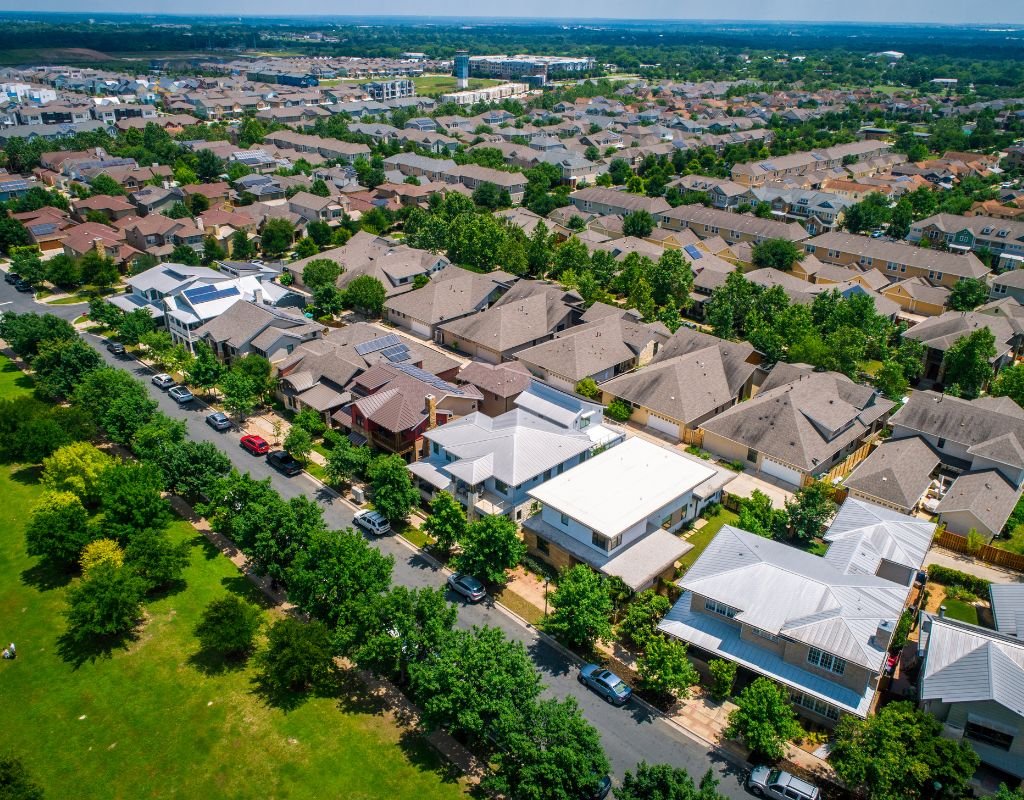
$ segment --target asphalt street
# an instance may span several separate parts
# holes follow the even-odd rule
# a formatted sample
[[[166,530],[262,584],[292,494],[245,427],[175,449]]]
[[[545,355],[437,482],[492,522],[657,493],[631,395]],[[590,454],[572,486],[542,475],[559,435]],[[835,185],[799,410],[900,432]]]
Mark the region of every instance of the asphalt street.
[[[459,605],[459,627],[490,625],[502,629],[509,638],[524,643],[541,673],[548,696],[575,697],[588,720],[599,730],[617,782],[642,759],[650,763],[669,763],[687,769],[696,781],[711,767],[720,781],[719,792],[729,798],[750,797],[742,785],[742,771],[700,741],[690,737],[635,700],[621,709],[610,705],[576,682],[577,664],[526,625],[489,601],[474,605],[464,604],[458,596],[450,593],[450,599]],[[86,334],[85,339],[95,346],[109,364],[129,371],[142,380],[164,413],[184,420],[193,439],[219,445],[238,469],[260,479],[269,477],[275,489],[286,499],[300,494],[316,499],[324,510],[325,521],[333,530],[351,526],[353,508],[305,474],[288,478],[270,467],[263,458],[252,456],[240,448],[238,431],[219,433],[206,424],[204,419],[209,410],[198,400],[183,408],[150,382],[152,371],[131,357],[115,357],[106,350],[102,338]],[[410,587],[445,585],[446,575],[410,545],[396,536],[368,537],[377,548],[394,557],[394,581]],[[49,313],[71,320],[87,310],[85,306],[47,305],[35,302],[30,294],[20,294],[11,286],[0,282],[0,311]]]

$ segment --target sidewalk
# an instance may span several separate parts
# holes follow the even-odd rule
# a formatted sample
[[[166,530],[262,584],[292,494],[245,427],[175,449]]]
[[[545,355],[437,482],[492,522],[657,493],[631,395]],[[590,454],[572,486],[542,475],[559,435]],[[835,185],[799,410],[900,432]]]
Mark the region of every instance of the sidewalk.
[[[965,554],[958,553],[933,546],[926,555],[925,566],[933,564],[961,571],[994,583],[1013,583],[1024,582],[1024,574],[997,566],[980,562]]]

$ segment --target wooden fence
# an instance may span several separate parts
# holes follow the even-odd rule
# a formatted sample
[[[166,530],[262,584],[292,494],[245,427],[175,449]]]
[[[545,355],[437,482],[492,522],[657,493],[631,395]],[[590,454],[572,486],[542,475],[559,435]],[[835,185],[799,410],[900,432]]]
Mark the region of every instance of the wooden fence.
[[[955,552],[968,555],[978,560],[994,565],[1017,571],[1024,571],[1024,556],[985,544],[976,549],[970,546],[966,537],[944,530],[936,536],[934,541],[936,545]]]
[[[853,469],[871,453],[878,442],[870,441],[865,443],[851,454],[841,463],[820,478],[824,482],[830,484],[837,479],[845,478]],[[805,475],[804,485],[814,482],[815,479]]]

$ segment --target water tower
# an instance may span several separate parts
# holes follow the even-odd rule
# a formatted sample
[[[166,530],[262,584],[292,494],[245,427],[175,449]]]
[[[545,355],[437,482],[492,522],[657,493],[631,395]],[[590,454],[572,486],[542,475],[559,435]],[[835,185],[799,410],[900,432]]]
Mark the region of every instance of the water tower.
[[[470,63],[468,51],[464,50],[459,50],[455,53],[453,75],[457,80],[457,89],[463,90],[468,88]]]

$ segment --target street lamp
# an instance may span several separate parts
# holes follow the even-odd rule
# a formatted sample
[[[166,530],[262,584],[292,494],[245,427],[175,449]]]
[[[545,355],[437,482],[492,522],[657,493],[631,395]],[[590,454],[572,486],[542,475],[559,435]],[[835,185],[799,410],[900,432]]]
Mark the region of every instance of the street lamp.
[[[548,614],[548,596],[549,578],[545,575],[544,582],[544,601],[545,603],[544,614],[545,618]]]

